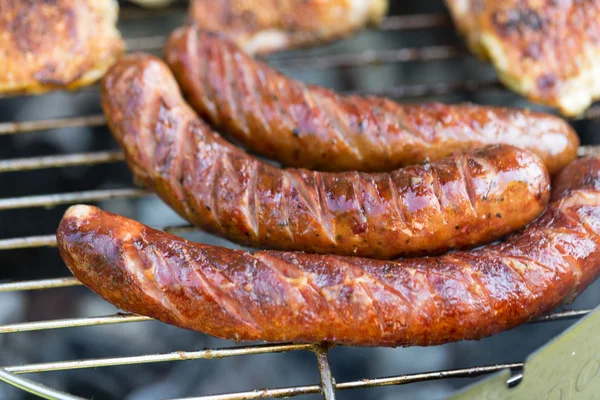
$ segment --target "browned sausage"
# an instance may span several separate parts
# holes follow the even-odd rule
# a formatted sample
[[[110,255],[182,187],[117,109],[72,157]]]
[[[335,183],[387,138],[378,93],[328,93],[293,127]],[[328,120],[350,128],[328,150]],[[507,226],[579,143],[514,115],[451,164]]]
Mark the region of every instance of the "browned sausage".
[[[376,24],[384,17],[388,7],[388,0],[326,0],[230,0],[226,1],[204,0],[190,0],[189,19],[204,30],[224,33],[250,53],[263,53],[327,42],[347,35],[369,24]]]
[[[490,245],[479,250],[450,253],[441,257],[382,261],[357,258],[268,251],[250,253],[193,243],[89,206],[74,206],[67,211],[58,230],[58,246],[63,259],[76,277],[108,301],[125,310],[153,317],[168,323],[227,339],[308,342],[324,341],[365,346],[433,345],[465,339],[479,339],[513,327],[545,313],[580,294],[600,273],[600,162],[597,158],[577,161],[561,175],[553,202],[543,216],[521,233],[510,237],[505,243]]]
[[[450,248],[462,248],[483,244],[523,227],[542,212],[549,198],[549,179],[545,167],[533,153],[506,145],[500,145],[456,155],[432,164],[411,167],[388,173],[324,173],[305,170],[280,169],[259,161],[227,142],[203,123],[182,99],[174,79],[167,66],[155,57],[137,54],[124,58],[106,76],[102,89],[103,108],[114,137],[124,150],[128,164],[138,180],[156,192],[183,217],[205,229],[240,243],[278,249],[384,258],[406,255],[439,253]]]
[[[402,105],[384,98],[339,95],[330,90],[290,79],[246,55],[234,44],[215,34],[206,33],[191,27],[178,30],[172,34],[166,47],[166,59],[193,107],[213,125],[222,129],[255,153],[274,159],[288,166],[330,171],[387,171],[427,160],[436,161],[456,151],[490,144],[505,143],[528,149],[539,155],[553,175],[575,158],[579,143],[577,135],[566,122],[557,117],[529,111],[467,104],[459,105],[426,104]]]

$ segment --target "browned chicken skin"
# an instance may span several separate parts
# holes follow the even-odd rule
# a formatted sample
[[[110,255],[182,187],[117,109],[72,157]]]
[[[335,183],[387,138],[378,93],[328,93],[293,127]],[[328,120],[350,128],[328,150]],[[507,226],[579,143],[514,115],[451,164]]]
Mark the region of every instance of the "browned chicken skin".
[[[115,0],[65,0],[43,1],[21,0],[0,0],[0,92],[18,92],[37,93],[56,88],[72,89],[92,83],[100,78],[124,50],[124,44],[116,27],[118,5]]]
[[[325,173],[299,169],[280,169],[259,161],[226,141],[204,124],[182,99],[176,82],[167,66],[155,57],[137,54],[124,57],[105,76],[102,87],[102,105],[113,135],[123,149],[129,166],[138,180],[153,190],[185,218],[207,230],[243,244],[289,250],[383,258],[393,258],[401,255],[434,254],[453,248],[464,248],[489,242],[524,226],[540,214],[546,205],[549,195],[548,173],[538,157],[527,151],[506,145],[499,145],[456,155],[435,163],[410,167],[388,173]]]
[[[250,253],[193,243],[90,206],[74,206],[66,212],[57,232],[58,247],[64,261],[78,279],[109,302],[124,310],[150,316],[177,326],[232,340],[283,342],[326,342],[365,346],[387,346],[432,345],[467,339],[479,339],[519,325],[545,313],[580,294],[600,273],[600,161],[596,159],[577,160],[560,175],[551,204],[543,216],[525,230],[504,242],[473,251],[450,253],[444,256],[389,261],[268,251]]]
[[[563,1],[549,0],[446,0],[458,28],[465,36],[471,49],[482,58],[491,59],[498,71],[501,80],[512,89],[536,102],[559,108],[562,113],[573,116],[584,111],[594,99],[600,98],[600,0]]]
[[[288,166],[330,171],[387,171],[428,160],[433,161],[441,159],[456,151],[481,147],[488,144],[505,143],[528,149],[540,156],[553,175],[575,158],[579,143],[577,135],[565,121],[550,115],[523,110],[471,105],[416,104],[412,105],[399,104],[383,98],[340,95],[330,90],[290,79],[248,56],[234,44],[219,36],[189,27],[180,29],[172,34],[166,46],[166,59],[194,109],[215,126],[224,130],[255,153],[274,159]]]
[[[384,16],[387,10],[387,0],[220,0],[190,0],[189,20],[204,30],[224,33],[234,40],[248,53],[264,53],[325,42],[345,36],[369,24],[378,23]]]

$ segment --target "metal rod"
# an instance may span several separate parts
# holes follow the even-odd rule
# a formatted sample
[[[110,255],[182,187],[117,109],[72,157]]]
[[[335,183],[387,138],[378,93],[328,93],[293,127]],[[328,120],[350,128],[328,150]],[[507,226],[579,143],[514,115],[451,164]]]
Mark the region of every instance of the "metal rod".
[[[0,172],[10,172],[54,168],[77,166],[87,166],[105,163],[110,163],[124,160],[124,155],[118,151],[101,151],[97,152],[92,152],[67,155],[58,155],[4,160],[0,161]]]
[[[396,98],[436,96],[449,95],[459,93],[463,93],[476,92],[486,90],[501,90],[505,88],[499,81],[495,80],[485,81],[472,81],[446,82],[427,84],[401,85],[375,90],[371,89],[355,91],[351,93],[365,95],[373,95]]]
[[[417,48],[405,48],[389,50],[370,50],[354,53],[349,53],[329,55],[311,56],[305,56],[294,58],[282,58],[269,60],[270,64],[277,66],[297,68],[298,67],[321,68],[346,67],[352,67],[394,63],[400,62],[423,61],[444,60],[467,54],[467,52],[454,46],[429,46]]]
[[[106,118],[102,115],[90,115],[92,116],[76,117],[69,117],[36,121],[14,122],[8,122],[0,123],[0,135],[14,134],[56,129],[63,128],[104,126],[106,123]]]
[[[0,251],[5,250],[11,250],[29,248],[52,247],[57,247],[56,235],[52,234],[50,235],[44,235],[16,238],[4,239],[0,239]],[[180,234],[194,232],[199,230],[199,228],[191,225],[185,225],[181,226],[174,226],[161,229],[166,232],[174,234]]]
[[[54,389],[22,377],[16,376],[0,368],[0,380],[37,396],[51,400],[85,400],[85,399]]]
[[[8,292],[21,291],[40,290],[58,288],[78,286],[84,285],[80,281],[73,277],[67,277],[63,278],[45,279],[38,280],[4,283],[0,283],[0,293]]]
[[[0,250],[9,250],[30,248],[51,247],[56,247],[57,243],[56,241],[56,237],[53,233],[52,235],[44,235],[16,238],[4,239],[0,240]]]
[[[523,367],[523,363],[512,363],[508,364],[503,364],[483,366],[461,369],[447,370],[416,374],[412,374],[382,378],[370,379],[366,379],[341,383],[335,385],[337,390],[343,390],[398,385],[424,381],[451,378],[465,378],[474,377],[499,371],[505,369],[519,369]],[[219,395],[184,398],[173,400],[235,400],[288,397],[303,394],[319,393],[320,387],[316,385],[300,386],[278,389],[268,389]]]
[[[314,350],[315,354],[316,354],[321,381],[322,393],[325,400],[335,400],[336,397],[335,392],[335,381],[332,375],[331,369],[329,364],[328,355],[328,346],[324,344],[316,344]]]
[[[173,400],[248,400],[274,398],[284,398],[310,394],[316,394],[320,393],[321,389],[319,385],[312,385],[308,386],[302,386],[274,389],[266,389],[243,392],[207,396],[172,399]]]
[[[97,190],[67,193],[32,196],[18,197],[4,199],[0,199],[0,210],[6,210],[27,208],[40,207],[46,207],[50,208],[58,205],[80,203],[94,202],[112,199],[131,199],[146,196],[150,194],[147,190],[132,188],[116,189]]]
[[[550,322],[562,320],[567,320],[580,318],[585,316],[593,311],[593,309],[585,309],[581,310],[574,310],[558,312],[543,316],[531,322],[533,323]]]
[[[393,30],[400,30],[419,29],[441,27],[450,25],[450,20],[446,14],[414,14],[408,15],[390,16],[384,19],[380,25],[377,28],[384,31]]]
[[[125,40],[128,51],[149,51],[158,50],[162,49],[168,36],[162,35],[154,35],[156,36],[151,36],[135,38],[129,38]]]
[[[194,351],[179,351],[168,353],[144,355],[140,356],[120,357],[53,362],[14,366],[6,367],[2,367],[7,371],[17,374],[91,368],[125,365],[155,363],[160,362],[183,361],[201,359],[208,359],[223,358],[235,356],[263,354],[268,353],[277,353],[302,350],[309,351],[313,350],[312,344],[297,344],[287,343],[270,345],[264,344],[230,348],[213,349]]]
[[[24,332],[51,329],[55,329],[79,327],[114,324],[147,321],[153,320],[152,318],[133,314],[125,313],[127,314],[117,314],[109,316],[63,319],[43,321],[30,322],[0,325],[0,334]]]
[[[13,333],[38,330],[56,329],[102,325],[146,321],[152,320],[152,318],[129,313],[124,313],[106,316],[77,318],[29,322],[0,325],[0,334],[7,333]],[[575,319],[586,315],[592,311],[586,308],[586,310],[562,312],[555,313],[530,322],[545,322]],[[56,286],[42,287],[45,283],[52,280],[31,281],[20,283],[12,283],[16,286],[20,284],[24,285],[26,290],[38,290],[50,288],[77,286],[82,284],[74,280],[72,281],[65,279],[61,282],[56,282]],[[1,290],[0,292],[14,291],[9,289]],[[2,284],[0,289],[7,285],[11,284]]]
[[[583,156],[596,156],[600,155],[600,145],[592,145],[590,146],[582,146],[578,148],[578,156],[582,157]]]
[[[382,378],[358,380],[336,384],[336,389],[341,390],[394,385],[399,385],[418,382],[450,378],[455,378],[474,377],[506,369],[518,369],[523,368],[524,363],[510,363],[508,364],[502,364],[482,366],[460,369],[438,371],[397,376]]]
[[[578,116],[572,118],[572,120],[587,120],[596,119],[600,118],[600,106],[599,104],[589,107],[588,109]]]

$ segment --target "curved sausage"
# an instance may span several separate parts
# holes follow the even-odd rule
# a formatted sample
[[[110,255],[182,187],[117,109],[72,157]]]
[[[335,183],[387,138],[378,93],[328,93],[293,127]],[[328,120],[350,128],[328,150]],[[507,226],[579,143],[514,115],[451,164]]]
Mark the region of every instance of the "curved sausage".
[[[259,247],[382,258],[393,258],[403,255],[430,254],[487,243],[526,225],[542,212],[549,198],[549,179],[544,164],[532,153],[508,145],[496,146],[457,155],[436,163],[406,168],[389,173],[326,173],[293,169],[282,170],[257,160],[226,141],[204,124],[182,99],[175,81],[167,66],[154,57],[140,54],[124,58],[107,74],[102,86],[102,104],[113,135],[125,152],[126,159],[136,178],[157,193],[183,217],[206,230],[240,243]]]
[[[521,233],[510,237],[506,242],[471,251],[450,253],[440,257],[382,261],[357,258],[268,251],[250,253],[193,243],[89,206],[74,206],[67,211],[58,229],[58,246],[63,259],[76,277],[106,300],[125,310],[153,317],[168,323],[227,339],[278,342],[327,342],[365,346],[385,346],[432,345],[467,339],[479,339],[516,326],[551,310],[581,293],[600,273],[600,162],[597,158],[577,161],[561,175],[553,202],[543,216]]]
[[[345,36],[369,24],[376,24],[385,16],[388,6],[388,0],[326,0],[232,0],[226,1],[204,0],[190,0],[189,19],[204,30],[224,33],[250,53],[265,53],[326,42]]]
[[[528,149],[540,156],[553,175],[575,158],[579,142],[577,135],[566,122],[557,117],[528,111],[475,105],[399,104],[385,98],[340,95],[330,90],[288,78],[250,57],[223,37],[189,27],[174,31],[165,47],[166,59],[194,109],[215,126],[225,131],[253,152],[278,161],[287,166],[330,171],[387,171],[427,160],[436,161],[458,151],[490,144],[505,143]]]

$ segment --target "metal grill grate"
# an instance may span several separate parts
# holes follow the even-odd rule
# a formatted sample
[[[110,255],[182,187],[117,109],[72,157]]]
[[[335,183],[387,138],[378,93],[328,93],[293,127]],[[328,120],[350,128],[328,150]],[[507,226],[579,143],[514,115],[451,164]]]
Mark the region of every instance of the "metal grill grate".
[[[0,379],[40,396],[53,399],[75,399],[79,398],[43,386],[35,382],[22,378],[17,374],[188,360],[222,358],[256,354],[307,351],[314,353],[322,382],[306,386],[265,389],[195,398],[207,400],[274,398],[311,394],[322,394],[325,399],[335,399],[335,391],[393,385],[460,377],[475,377],[504,369],[521,370],[523,363],[480,365],[469,368],[453,369],[372,379],[336,382],[332,374],[328,360],[328,347],[316,344],[280,344],[276,345],[256,345],[194,351],[186,351],[125,357],[102,358],[8,366],[0,368]],[[465,55],[465,49],[444,45],[355,53],[324,55],[286,55],[273,59],[272,63],[279,67],[308,67],[313,68],[358,67],[376,64],[420,61],[443,60]],[[11,210],[38,207],[50,208],[59,205],[94,202],[119,198],[134,198],[150,195],[147,191],[135,188],[125,188],[5,198],[0,200],[0,210]],[[123,162],[123,154],[115,151],[99,151],[65,155],[59,154],[48,156],[13,159],[0,161],[0,172],[14,172]],[[400,98],[453,94],[459,92],[477,93],[488,90],[504,90],[496,80],[477,80],[452,83],[435,83],[397,86],[368,93]],[[150,318],[127,313],[94,317],[38,321],[0,325],[0,334],[101,325],[144,322]],[[33,121],[0,123],[0,135],[17,135],[61,128],[105,126],[106,120],[101,114]],[[445,14],[414,14],[387,18],[379,29],[392,31],[435,28],[450,24]],[[50,290],[82,285],[74,277],[58,278],[0,283],[0,293],[21,291]],[[57,246],[54,234],[12,238],[0,240],[0,251]],[[186,5],[178,2],[169,8],[160,10],[123,9],[121,20],[138,20],[168,13],[183,13]],[[162,47],[166,36],[147,36],[126,40],[130,50],[153,51]],[[591,310],[555,312],[534,322],[548,322],[575,319],[586,315]],[[600,105],[595,105],[578,119],[591,119],[600,117]],[[164,227],[170,233],[184,233],[196,230],[190,226]],[[581,149],[581,153],[588,153],[596,149],[586,147]],[[89,91],[97,90],[97,85],[82,90]]]

